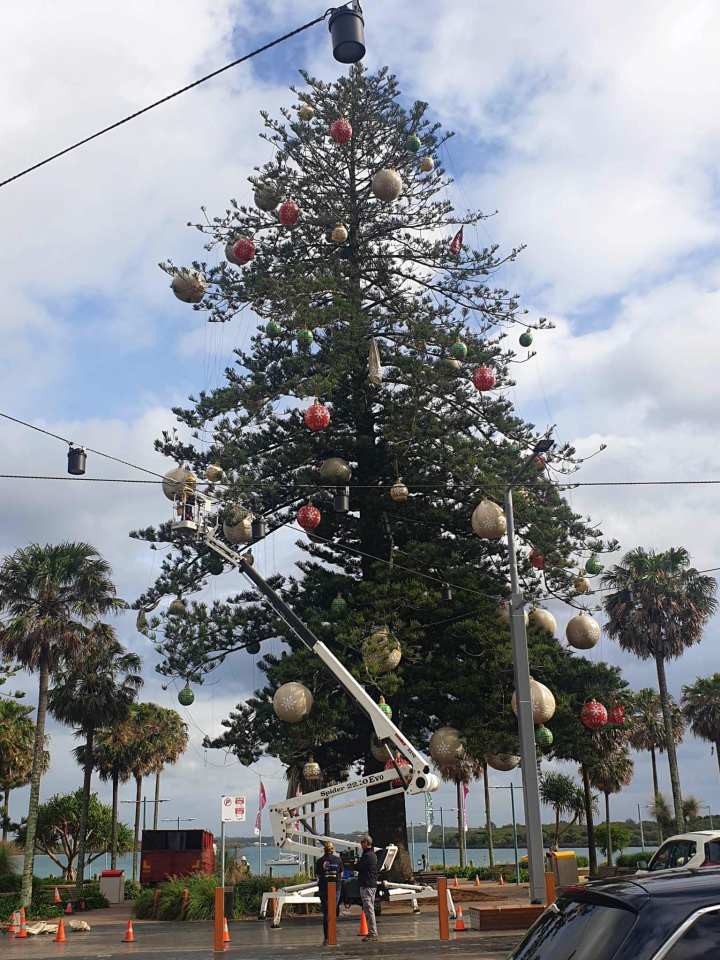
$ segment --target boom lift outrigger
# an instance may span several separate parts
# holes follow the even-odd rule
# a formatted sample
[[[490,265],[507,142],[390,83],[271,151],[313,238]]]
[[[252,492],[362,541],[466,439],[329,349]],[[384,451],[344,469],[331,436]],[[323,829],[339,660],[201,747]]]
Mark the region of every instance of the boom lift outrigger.
[[[339,848],[360,851],[359,843],[316,833],[301,815],[302,808],[320,801],[330,801],[321,813],[342,810],[402,793],[415,794],[436,791],[439,782],[426,761],[326,645],[322,643],[254,568],[251,554],[234,550],[219,538],[218,531],[221,526],[218,501],[194,488],[184,487],[175,498],[176,516],[171,525],[172,530],[185,539],[207,546],[247,577],[276,613],[293,631],[307,648],[315,653],[370,719],[376,738],[385,748],[392,766],[388,769],[339,784],[331,785],[270,805],[269,811],[274,841],[280,849],[320,858],[325,840],[330,840]],[[261,917],[265,916],[269,900],[275,900],[273,926],[278,926],[284,904],[318,902],[317,884],[309,883],[262,895]],[[428,886],[384,881],[386,900],[412,900],[413,910],[419,911],[417,900],[435,896],[436,892]],[[380,865],[381,871],[391,868],[397,852],[397,847],[389,846]],[[341,802],[333,802],[354,792],[384,785],[388,788]],[[448,907],[453,918],[456,911],[448,890]]]

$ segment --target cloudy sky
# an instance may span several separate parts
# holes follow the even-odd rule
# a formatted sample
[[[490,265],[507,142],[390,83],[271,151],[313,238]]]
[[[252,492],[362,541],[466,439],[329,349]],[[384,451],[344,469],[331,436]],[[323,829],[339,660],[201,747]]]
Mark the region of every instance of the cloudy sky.
[[[513,398],[526,419],[558,425],[558,434],[588,452],[607,442],[608,450],[585,466],[581,480],[694,480],[720,477],[715,431],[718,406],[716,319],[720,306],[719,181],[720,117],[710,98],[716,86],[720,11],[713,0],[609,2],[602,4],[459,1],[452,4],[366,0],[368,68],[390,64],[407,98],[428,100],[437,119],[457,133],[443,159],[457,181],[452,194],[457,205],[498,212],[469,241],[528,247],[503,282],[521,291],[531,314],[552,316],[556,329],[536,337],[537,357],[519,370]],[[294,103],[287,89],[301,65],[329,81],[338,74],[324,25],[1,190],[0,274],[5,285],[0,323],[0,410],[41,424],[59,434],[155,469],[167,469],[151,442],[172,420],[168,409],[192,392],[218,384],[229,351],[249,334],[246,320],[225,329],[205,325],[202,316],[174,300],[156,262],[168,256],[182,262],[200,254],[199,234],[184,227],[202,205],[221,211],[228,197],[247,198],[249,169],[266,158],[257,111]],[[61,5],[32,0],[6,12],[0,50],[6,69],[0,97],[3,131],[0,179],[321,13],[309,0],[155,0],[69,1]],[[34,540],[89,539],[111,560],[122,595],[132,600],[150,581],[158,556],[127,537],[127,530],[163,519],[167,504],[153,487],[4,481],[3,554]],[[219,794],[256,791],[262,773],[271,801],[284,795],[282,771],[269,759],[249,771],[215,753],[206,756],[199,743],[255,683],[252,658],[238,657],[186,712],[153,672],[153,652],[125,616],[118,625],[124,641],[146,657],[146,698],[179,708],[189,722],[193,743],[182,761],[165,775],[163,816],[193,816],[214,829]],[[570,494],[574,507],[591,513],[625,547],[687,545],[698,568],[720,567],[717,487],[589,487]],[[60,443],[6,422],[0,425],[5,473],[64,474],[66,452]],[[720,811],[720,780],[708,747],[688,737],[679,750],[686,789]],[[712,623],[702,643],[669,669],[672,689],[717,669],[718,623]],[[77,786],[80,775],[69,755],[72,732],[51,724],[53,765],[43,782],[43,796]],[[615,803],[615,816],[632,816],[649,798],[649,764],[638,756],[634,782]],[[621,664],[634,687],[655,684],[652,666],[627,658],[605,638],[591,656]],[[284,534],[259,557],[266,573],[282,567],[291,542]],[[91,456],[89,476],[128,476],[128,470]],[[480,787],[471,792],[470,821],[481,820]],[[503,791],[497,792],[494,820],[508,822]],[[25,808],[25,791],[12,802],[15,817]],[[421,802],[409,801],[410,817],[421,819]],[[338,827],[362,826],[348,813]],[[451,794],[442,789],[437,802],[452,806]]]

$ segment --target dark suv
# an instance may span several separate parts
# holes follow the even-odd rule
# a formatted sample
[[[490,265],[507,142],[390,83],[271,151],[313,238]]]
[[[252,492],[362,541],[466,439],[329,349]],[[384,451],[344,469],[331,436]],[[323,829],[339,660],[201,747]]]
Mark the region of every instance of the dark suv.
[[[720,869],[705,868],[701,870],[671,871],[597,882],[570,888],[535,923],[509,960],[709,960],[720,957]]]

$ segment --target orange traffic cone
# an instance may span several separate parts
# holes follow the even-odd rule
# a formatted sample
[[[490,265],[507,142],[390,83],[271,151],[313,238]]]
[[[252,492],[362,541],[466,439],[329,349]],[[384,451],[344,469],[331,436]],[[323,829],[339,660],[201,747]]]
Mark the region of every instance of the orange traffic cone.
[[[68,900],[66,907],[65,912],[68,916],[69,915],[73,913],[73,909],[72,902]]]
[[[457,875],[456,875],[453,880],[453,888],[459,888],[459,884]]]
[[[134,933],[132,921],[130,918],[127,923],[125,936],[121,942],[135,942],[135,938]]]
[[[56,905],[60,903],[61,903],[61,899],[59,891],[57,886],[55,886],[54,889],[54,894],[53,901]]]
[[[21,908],[20,915],[20,923],[19,930],[17,934],[17,939],[26,939],[28,935],[26,927],[26,919],[25,912],[24,908]]]
[[[54,939],[54,942],[63,943],[67,942],[64,925],[64,920],[63,922],[62,916],[59,920],[56,936]]]
[[[227,943],[231,942],[228,925],[227,918],[223,918],[223,943]]]
[[[369,932],[367,922],[364,912],[365,911],[361,911],[360,924],[358,935],[364,937],[368,936]]]
[[[464,922],[462,908],[460,904],[458,904],[456,910],[456,920],[454,928],[455,932],[461,932],[466,930]]]
[[[477,874],[476,873],[474,881],[474,885],[477,887],[481,886],[480,885],[479,875]]]
[[[13,938],[16,936],[17,932],[19,918],[17,910],[11,914],[10,923],[7,930],[7,934],[9,938]]]

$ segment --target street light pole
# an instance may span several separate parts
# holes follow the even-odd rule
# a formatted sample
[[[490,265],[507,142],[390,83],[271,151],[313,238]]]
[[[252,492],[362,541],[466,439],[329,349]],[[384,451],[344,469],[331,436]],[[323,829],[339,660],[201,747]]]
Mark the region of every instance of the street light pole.
[[[511,580],[510,621],[522,775],[528,858],[530,898],[532,903],[543,903],[545,896],[543,836],[530,686],[528,647],[524,615],[525,600],[519,584],[514,536],[514,523],[512,489],[509,485],[505,495],[505,513],[507,525],[508,553]]]
[[[445,830],[443,814],[443,808],[441,805],[440,809],[441,831],[442,852],[443,864],[443,870],[446,870],[446,855],[445,834]]]
[[[638,810],[639,822],[640,833],[641,843],[642,852],[644,853],[646,849],[645,844],[643,823],[642,819],[641,808],[640,804],[637,805]]]

